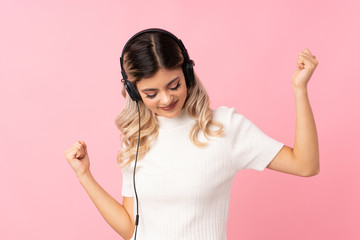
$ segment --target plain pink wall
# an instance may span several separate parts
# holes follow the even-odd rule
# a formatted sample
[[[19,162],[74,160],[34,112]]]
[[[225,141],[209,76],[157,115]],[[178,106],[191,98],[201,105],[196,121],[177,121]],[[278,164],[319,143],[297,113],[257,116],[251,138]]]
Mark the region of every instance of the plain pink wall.
[[[292,147],[295,131],[295,110],[290,77],[295,70],[298,52],[308,47],[320,62],[309,84],[309,93],[318,129],[321,159],[321,173],[315,177],[301,178],[266,169],[262,172],[245,170],[237,174],[233,184],[228,225],[228,239],[252,240],[257,239],[360,239],[359,221],[360,215],[359,146],[359,82],[360,1],[285,1],[195,1],[191,0],[173,1],[72,1],[68,0],[44,1],[2,1],[0,12],[0,111],[0,178],[1,199],[0,204],[0,239],[121,239],[104,221],[80,184],[64,156],[64,150],[80,139],[87,142],[93,176],[112,196],[121,201],[121,172],[116,163],[116,154],[120,147],[119,132],[114,123],[115,118],[125,104],[121,92],[119,58],[123,46],[129,37],[140,30],[151,27],[161,27],[169,30],[182,39],[196,65],[195,69],[209,93],[213,107],[224,105],[234,107],[260,127],[265,133]]]

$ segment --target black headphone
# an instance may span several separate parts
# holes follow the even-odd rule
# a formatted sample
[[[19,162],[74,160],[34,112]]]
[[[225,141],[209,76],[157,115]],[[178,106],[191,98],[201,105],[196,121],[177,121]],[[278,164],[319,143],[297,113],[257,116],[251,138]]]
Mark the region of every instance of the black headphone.
[[[187,88],[193,86],[194,82],[194,75],[193,66],[195,66],[194,61],[190,59],[186,49],[184,45],[181,40],[171,33],[165,30],[157,28],[150,28],[139,32],[129,39],[125,45],[122,52],[120,59],[121,73],[123,78],[122,81],[126,90],[133,101],[141,101],[142,99],[136,87],[136,85],[129,81],[126,73],[123,67],[123,58],[129,44],[137,37],[145,33],[158,32],[163,33],[171,37],[177,44],[180,47],[184,61],[182,65],[182,69],[184,74]]]

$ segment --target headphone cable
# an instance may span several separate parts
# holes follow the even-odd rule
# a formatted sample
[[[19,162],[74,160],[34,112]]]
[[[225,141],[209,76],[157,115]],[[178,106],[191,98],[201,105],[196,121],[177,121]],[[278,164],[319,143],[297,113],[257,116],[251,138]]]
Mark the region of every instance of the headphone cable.
[[[139,145],[140,139],[140,126],[141,128],[140,119],[140,114],[139,105],[138,101],[136,101],[138,112],[139,123],[138,140],[136,155],[135,163],[134,167],[133,176],[133,182],[134,188],[136,199],[136,206],[137,210],[136,219],[135,225],[136,223],[135,230],[135,235],[134,240],[136,240],[137,228],[139,222],[138,207],[138,198],[135,183],[135,173],[136,167],[138,156]]]

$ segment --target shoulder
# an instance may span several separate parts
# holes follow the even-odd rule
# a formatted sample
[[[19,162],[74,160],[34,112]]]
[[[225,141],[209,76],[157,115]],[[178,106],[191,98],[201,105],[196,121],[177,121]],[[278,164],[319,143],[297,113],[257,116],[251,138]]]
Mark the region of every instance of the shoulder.
[[[234,120],[236,121],[240,121],[246,118],[241,114],[239,114],[235,108],[231,108],[226,106],[222,106],[218,108],[213,110],[213,116],[214,120],[218,121],[224,124],[233,122]]]

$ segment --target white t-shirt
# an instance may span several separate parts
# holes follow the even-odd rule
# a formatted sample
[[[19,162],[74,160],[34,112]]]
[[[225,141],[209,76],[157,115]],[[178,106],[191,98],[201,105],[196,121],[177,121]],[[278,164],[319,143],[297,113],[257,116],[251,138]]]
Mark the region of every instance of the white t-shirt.
[[[192,143],[189,138],[189,131],[195,122],[184,110],[175,118],[170,119],[163,117],[158,117],[159,123],[159,135],[153,142],[149,151],[143,159],[137,162],[135,181],[139,204],[139,222],[137,232],[137,240],[226,240],[226,235],[228,211],[231,187],[235,174],[242,169],[254,169],[260,171],[264,169],[282,148],[283,144],[269,137],[242,115],[238,114],[234,108],[220,107],[214,111],[214,119],[222,123],[224,127],[224,137],[214,137],[205,148],[199,148]],[[122,195],[128,197],[134,197],[134,216],[136,216],[136,200],[133,185],[133,179],[134,161],[123,169],[123,176]],[[198,139],[205,142],[204,135],[200,132]]]

